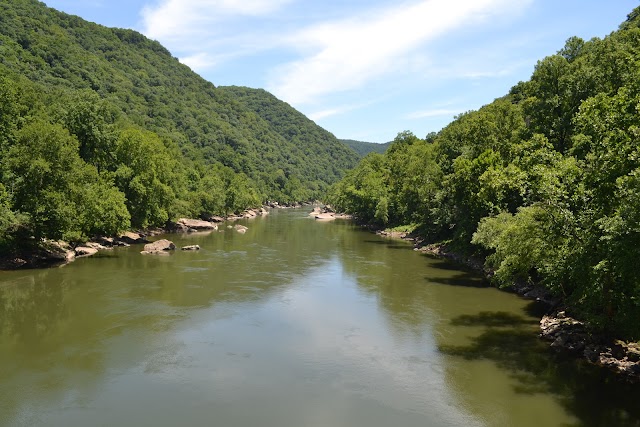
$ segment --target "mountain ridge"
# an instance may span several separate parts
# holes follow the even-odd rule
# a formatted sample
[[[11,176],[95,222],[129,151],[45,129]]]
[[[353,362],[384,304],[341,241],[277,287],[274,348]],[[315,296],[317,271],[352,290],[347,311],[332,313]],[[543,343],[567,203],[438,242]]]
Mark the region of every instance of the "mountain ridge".
[[[164,46],[133,30],[105,27],[51,8],[35,0],[0,0],[0,93],[3,99],[0,117],[0,248],[14,248],[18,233],[27,239],[58,238],[80,239],[94,233],[110,233],[129,227],[159,226],[178,217],[235,212],[271,199],[289,203],[321,197],[327,187],[355,165],[358,156],[332,135],[274,97],[258,90],[278,112],[280,125],[275,125],[247,106],[245,98],[215,86],[178,61]],[[294,139],[282,125],[288,121],[298,123]]]

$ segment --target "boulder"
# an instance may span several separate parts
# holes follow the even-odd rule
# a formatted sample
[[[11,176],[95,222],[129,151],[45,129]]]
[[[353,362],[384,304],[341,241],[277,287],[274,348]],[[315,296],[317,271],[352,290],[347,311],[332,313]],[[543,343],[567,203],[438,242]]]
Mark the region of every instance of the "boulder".
[[[180,218],[176,223],[183,226],[188,229],[195,230],[213,230],[217,229],[217,225],[211,222],[197,219]]]
[[[317,214],[313,217],[317,220],[334,220],[336,219],[335,214],[331,213],[320,213],[318,214]]]
[[[95,242],[103,246],[104,247],[112,247],[116,245],[117,245],[117,241],[113,238],[111,237],[107,237],[101,236],[94,239]]]
[[[177,223],[169,223],[167,229],[167,231],[178,233],[186,233],[192,231],[191,229],[183,224]]]
[[[68,243],[61,241],[50,241],[44,241],[38,252],[34,257],[34,264],[36,265],[40,263],[67,263],[73,261],[75,258],[75,253],[69,245]]]
[[[225,219],[219,216],[207,216],[202,218],[210,222],[217,223],[224,222],[225,220]]]
[[[198,245],[188,245],[182,247],[181,250],[186,251],[193,251],[200,250],[200,246]]]
[[[166,239],[162,239],[157,241],[149,243],[144,246],[144,250],[140,253],[147,254],[161,254],[171,250],[175,250],[176,248],[174,243]]]
[[[112,247],[108,247],[96,242],[87,242],[82,246],[86,247],[91,248],[98,250],[103,250],[112,249]],[[77,249],[76,252],[77,254]]]
[[[86,246],[79,246],[75,248],[75,255],[78,257],[85,257],[93,255],[97,253],[98,249],[92,247]]]
[[[95,243],[99,244],[106,248],[111,248],[117,246],[121,246],[123,247],[130,246],[129,244],[122,241],[116,238],[100,236],[94,239],[93,239]]]
[[[336,219],[340,219],[349,220],[353,219],[353,216],[349,214],[336,213],[335,216]]]
[[[323,211],[321,207],[317,206],[309,213],[309,216],[315,217],[315,216],[323,213]]]
[[[246,233],[246,232],[248,229],[248,227],[238,224],[237,223],[234,227],[236,231],[242,234]]]
[[[254,210],[250,209],[246,210],[245,210],[242,215],[243,218],[253,218],[257,216],[257,214]]]
[[[121,242],[123,242],[129,244],[134,244],[149,243],[149,241],[148,240],[144,238],[144,236],[138,233],[132,232],[127,232],[118,237]]]
[[[640,363],[640,344],[636,343],[629,343],[627,347],[627,356],[629,360],[633,362]]]

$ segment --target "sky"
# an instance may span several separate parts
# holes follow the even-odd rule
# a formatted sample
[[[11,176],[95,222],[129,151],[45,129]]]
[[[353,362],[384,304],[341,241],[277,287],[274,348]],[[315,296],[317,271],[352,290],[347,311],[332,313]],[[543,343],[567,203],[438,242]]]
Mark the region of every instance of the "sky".
[[[640,5],[637,0],[249,0],[44,0],[48,6],[106,26],[134,29],[161,43],[171,51],[172,55],[217,86],[233,85],[264,88],[340,138],[382,143],[390,141],[400,132],[409,130],[421,138],[444,127],[458,114],[479,108],[506,94],[513,85],[530,78],[537,61],[560,50],[569,37],[601,38],[618,28],[632,9]]]

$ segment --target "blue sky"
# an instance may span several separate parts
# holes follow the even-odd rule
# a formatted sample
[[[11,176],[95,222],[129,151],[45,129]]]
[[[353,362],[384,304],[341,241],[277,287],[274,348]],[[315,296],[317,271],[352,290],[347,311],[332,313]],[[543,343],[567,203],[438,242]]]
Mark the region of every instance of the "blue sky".
[[[529,78],[538,60],[561,49],[567,39],[574,35],[587,39],[605,36],[616,29],[630,11],[640,3],[636,0],[325,0],[47,0],[46,5],[104,25],[134,29],[160,42],[185,64],[216,85],[236,85],[267,89],[340,138],[379,142],[391,141],[399,131],[409,130],[421,137],[432,131],[438,131],[460,113],[478,108],[505,94],[517,82]]]

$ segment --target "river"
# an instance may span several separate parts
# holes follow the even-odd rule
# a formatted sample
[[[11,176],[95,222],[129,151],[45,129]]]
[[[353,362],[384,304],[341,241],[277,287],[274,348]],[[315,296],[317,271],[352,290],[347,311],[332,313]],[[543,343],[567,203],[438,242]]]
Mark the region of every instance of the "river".
[[[58,268],[0,273],[0,426],[269,426],[280,427],[403,426],[640,426],[640,388],[620,383],[604,371],[553,354],[537,337],[538,308],[531,302],[486,286],[481,278],[444,261],[415,252],[407,242],[385,239],[361,230],[348,221],[316,222],[303,210],[274,210],[269,216],[241,222],[250,228],[244,235],[224,227],[217,233],[166,236],[178,245],[197,244],[203,248],[197,252],[177,251],[168,256],[140,255],[141,247],[119,248]]]

